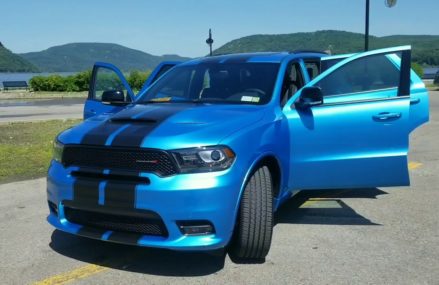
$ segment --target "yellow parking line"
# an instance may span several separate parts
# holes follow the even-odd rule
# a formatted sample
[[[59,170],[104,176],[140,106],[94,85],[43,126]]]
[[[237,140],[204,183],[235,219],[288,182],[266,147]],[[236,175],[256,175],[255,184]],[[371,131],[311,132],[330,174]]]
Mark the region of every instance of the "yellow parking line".
[[[423,163],[415,162],[410,162],[409,161],[408,166],[410,170],[415,169],[423,165],[421,164]]]
[[[94,264],[90,264],[85,266],[77,268],[71,271],[52,276],[43,280],[33,283],[35,285],[45,285],[64,284],[80,279],[85,278],[98,273],[108,270],[109,268]]]

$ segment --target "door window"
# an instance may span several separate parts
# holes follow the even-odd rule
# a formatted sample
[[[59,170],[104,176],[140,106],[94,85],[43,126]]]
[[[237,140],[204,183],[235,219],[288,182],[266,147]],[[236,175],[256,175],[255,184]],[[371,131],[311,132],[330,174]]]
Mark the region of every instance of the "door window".
[[[310,79],[311,80],[315,78],[319,73],[319,63],[315,61],[305,61],[305,66]]]
[[[125,101],[130,101],[130,98],[126,88],[117,73],[110,69],[103,67],[98,67],[95,74],[95,78],[93,92],[92,96],[94,100],[98,101],[102,101],[102,94],[107,91],[121,91],[124,95]]]
[[[290,63],[286,70],[282,87],[281,100],[281,107],[283,107],[287,102],[297,91],[303,87],[304,83],[303,77],[300,64],[296,62],[292,63]]]
[[[396,65],[388,58],[393,55],[378,54],[378,55],[369,56],[352,61],[342,66],[315,84],[321,88],[324,96],[327,96],[358,93],[381,90],[385,89],[398,88],[400,77],[400,72]]]

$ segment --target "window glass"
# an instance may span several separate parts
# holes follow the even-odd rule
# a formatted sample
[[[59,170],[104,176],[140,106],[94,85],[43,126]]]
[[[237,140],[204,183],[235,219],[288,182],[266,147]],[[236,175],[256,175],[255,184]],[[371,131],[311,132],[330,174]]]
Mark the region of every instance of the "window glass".
[[[155,76],[153,80],[152,79],[151,84],[154,82],[159,78],[166,72],[173,67],[175,66],[170,64],[166,64],[164,65],[163,65],[159,71]]]
[[[399,83],[400,72],[392,62],[388,59],[387,55],[374,55],[355,60],[339,68],[314,85],[321,87],[324,96],[346,94],[364,92],[398,87]]]
[[[124,95],[126,101],[130,101],[127,97],[128,95],[127,91],[124,85],[118,75],[112,70],[107,68],[99,67],[96,72],[94,91],[93,98],[98,101],[102,101],[102,94],[106,91],[121,91]]]
[[[302,71],[301,66],[296,62],[289,64],[286,70],[281,91],[281,95],[280,100],[281,107],[283,107],[287,102],[299,89],[303,87],[304,83]]]
[[[159,98],[170,97],[168,98],[177,97],[183,98],[186,97],[193,71],[191,70],[183,70],[183,72],[178,73],[174,73],[174,75],[168,84],[159,86],[158,91],[157,97]]]
[[[305,62],[306,69],[310,78],[310,80],[314,79],[319,73],[319,69],[318,64],[317,62]]]
[[[139,103],[151,101],[170,102],[194,101],[199,102],[240,104],[266,104],[271,98],[279,66],[279,64],[267,63],[202,63],[192,65],[178,66],[174,68],[160,78],[137,102]]]

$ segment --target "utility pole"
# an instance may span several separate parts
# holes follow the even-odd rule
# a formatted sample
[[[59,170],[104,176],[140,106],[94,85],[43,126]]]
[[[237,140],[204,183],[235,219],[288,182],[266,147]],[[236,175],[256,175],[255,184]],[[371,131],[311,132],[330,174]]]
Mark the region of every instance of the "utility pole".
[[[366,8],[365,31],[365,51],[368,51],[369,49],[369,20],[370,4],[370,0],[366,0]]]
[[[210,30],[209,28],[209,37],[206,41],[206,42],[209,46],[210,50],[210,56],[212,56],[212,45],[214,41],[212,38],[211,28]]]
[[[369,23],[370,5],[370,0],[366,0],[366,6],[365,25],[365,51],[368,51],[369,49]],[[397,0],[385,0],[385,5],[389,8],[391,8],[395,6],[397,2]]]

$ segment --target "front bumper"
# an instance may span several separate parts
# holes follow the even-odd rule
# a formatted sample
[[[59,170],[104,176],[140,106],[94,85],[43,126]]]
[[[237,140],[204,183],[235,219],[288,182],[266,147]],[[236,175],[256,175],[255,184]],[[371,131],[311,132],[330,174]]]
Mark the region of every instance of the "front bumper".
[[[47,183],[47,194],[48,200],[57,206],[57,214],[52,209],[47,219],[50,224],[60,230],[74,234],[102,240],[142,246],[165,248],[177,250],[211,250],[225,247],[229,242],[232,236],[236,218],[240,190],[242,182],[241,174],[232,168],[225,171],[208,173],[192,174],[183,174],[162,178],[152,174],[140,174],[150,179],[150,184],[136,184],[134,192],[134,206],[132,210],[142,210],[153,211],[161,217],[168,233],[167,237],[114,232],[109,230],[105,231],[95,229],[72,223],[67,220],[64,211],[64,203],[74,201],[74,188],[78,178],[70,174],[78,168],[72,167],[66,168],[56,161],[52,161],[48,174]],[[209,221],[215,229],[214,234],[190,235],[184,235],[176,223],[180,221],[201,221]],[[98,204],[105,207],[105,185],[108,181],[102,179],[98,181],[99,191]]]

